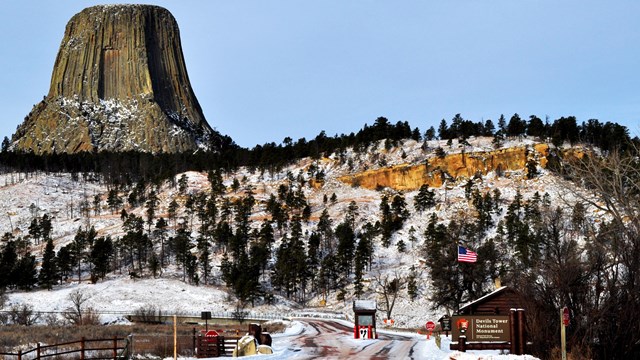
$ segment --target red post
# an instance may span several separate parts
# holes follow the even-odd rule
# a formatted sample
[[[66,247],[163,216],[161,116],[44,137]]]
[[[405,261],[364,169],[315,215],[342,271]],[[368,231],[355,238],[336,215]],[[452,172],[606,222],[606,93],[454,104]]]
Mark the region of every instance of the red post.
[[[359,337],[359,326],[355,325],[357,326],[354,326],[354,339],[358,339]]]
[[[372,329],[372,325],[368,325],[368,338],[371,339],[373,338]]]

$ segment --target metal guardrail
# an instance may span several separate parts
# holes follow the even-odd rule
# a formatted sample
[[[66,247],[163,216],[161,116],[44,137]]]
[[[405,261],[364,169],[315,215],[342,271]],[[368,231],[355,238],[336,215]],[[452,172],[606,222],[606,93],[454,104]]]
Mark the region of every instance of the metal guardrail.
[[[245,320],[276,320],[296,318],[313,318],[328,319],[349,320],[345,314],[336,312],[316,311],[307,311],[280,313],[278,312],[262,312],[246,311],[242,317]],[[158,312],[154,314],[138,314],[127,311],[102,311],[96,313],[99,315],[120,315],[127,318],[154,317],[172,317],[176,315],[178,319],[191,318],[200,318],[200,312],[182,312],[178,314],[170,312]],[[210,312],[213,319],[217,318],[222,319],[238,319],[240,315],[234,311],[226,311],[222,312]],[[63,314],[68,312],[60,311],[34,311],[33,314],[41,317],[45,314]],[[0,310],[0,313],[9,313],[9,310]]]
[[[242,313],[226,311],[224,312],[211,312],[211,320],[219,319],[232,320],[252,321],[285,320],[290,320],[294,318],[312,318],[323,319],[348,320],[346,314],[329,312],[291,312],[285,313],[255,312],[249,311]],[[158,322],[164,322],[169,321],[174,316],[167,313],[145,314],[144,315],[138,314],[123,313],[124,316],[133,321],[143,319],[147,321],[155,319]],[[180,322],[201,322],[201,313],[183,313],[176,315]]]

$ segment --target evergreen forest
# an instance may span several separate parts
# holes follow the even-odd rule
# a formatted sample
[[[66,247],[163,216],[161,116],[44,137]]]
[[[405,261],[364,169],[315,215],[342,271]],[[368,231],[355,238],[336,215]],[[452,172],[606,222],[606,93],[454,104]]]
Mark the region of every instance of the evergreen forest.
[[[310,299],[335,297],[339,302],[377,294],[386,318],[392,318],[396,299],[428,298],[434,310],[455,314],[461,305],[490,293],[496,280],[519,291],[525,299],[532,354],[546,359],[557,346],[558,310],[567,305],[573,313],[569,345],[597,359],[640,358],[640,209],[640,168],[638,137],[632,139],[624,126],[592,120],[579,124],[572,115],[551,121],[534,116],[473,122],[457,115],[450,121],[442,120],[438,128],[417,129],[404,122],[391,123],[382,116],[356,133],[328,136],[323,132],[309,140],[284,138],[281,144],[268,143],[248,149],[237,146],[229,137],[220,137],[210,151],[191,154],[100,153],[37,155],[13,152],[6,137],[0,153],[0,171],[33,178],[48,173],[67,173],[76,181],[102,184],[106,193],[87,197],[75,210],[78,218],[87,219],[104,214],[117,215],[122,223],[117,235],[101,236],[86,220],[79,221],[73,240],[59,247],[52,235],[56,227],[51,214],[34,212],[29,226],[17,237],[12,229],[0,229],[0,293],[53,288],[66,281],[104,281],[110,274],[150,278],[160,277],[171,269],[177,270],[182,281],[198,286],[224,285],[242,307],[273,303],[278,296],[305,305]],[[517,192],[508,198],[499,187],[488,190],[481,177],[459,180],[468,212],[444,218],[440,209],[450,206],[446,191],[424,185],[412,192],[378,188],[375,212],[362,210],[356,201],[345,201],[335,193],[311,200],[310,195],[328,179],[319,159],[332,156],[344,163],[354,160],[345,154],[349,148],[356,154],[370,154],[379,146],[390,151],[409,139],[423,144],[424,154],[446,153],[454,142],[463,146],[474,137],[490,137],[495,148],[524,137],[559,146],[580,145],[591,151],[581,158],[564,157],[560,151],[545,171],[578,187],[571,202],[563,202],[545,192]],[[413,266],[407,272],[378,272],[375,252],[392,250],[400,254],[412,252],[424,260],[425,268]],[[271,176],[285,171],[278,187],[263,200],[258,200],[259,186],[240,176],[238,170]],[[477,263],[457,263],[457,244],[463,244],[478,253]],[[206,174],[208,188],[193,191],[187,171]],[[285,169],[304,158],[311,159],[310,165],[296,173]],[[539,174],[537,165],[532,163],[526,178],[533,181]],[[429,144],[437,139],[448,144],[433,149]],[[414,218],[424,219],[425,227],[414,226]],[[593,211],[603,214],[594,222]],[[331,210],[344,202],[339,212]]]

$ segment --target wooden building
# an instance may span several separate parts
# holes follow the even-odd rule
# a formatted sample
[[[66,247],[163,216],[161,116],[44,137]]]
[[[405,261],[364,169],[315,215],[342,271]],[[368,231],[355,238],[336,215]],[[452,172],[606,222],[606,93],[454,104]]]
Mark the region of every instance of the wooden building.
[[[496,290],[476,300],[461,307],[459,311],[459,315],[509,315],[511,309],[520,309],[524,307],[524,303],[520,294],[516,291],[507,287],[501,287]]]
[[[450,345],[450,349],[459,351],[492,349],[503,350],[508,350],[510,354],[520,355],[525,354],[527,343],[526,321],[524,299],[520,293],[508,287],[502,287],[478,299],[463,306],[459,310],[458,315],[454,315],[451,320],[454,325],[452,334],[453,340]]]

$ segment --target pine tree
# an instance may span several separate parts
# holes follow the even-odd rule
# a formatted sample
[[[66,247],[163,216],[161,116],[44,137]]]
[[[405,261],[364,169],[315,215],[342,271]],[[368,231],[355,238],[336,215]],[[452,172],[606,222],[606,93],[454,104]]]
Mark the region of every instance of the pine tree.
[[[169,203],[167,210],[167,214],[170,221],[173,221],[175,227],[176,222],[176,218],[177,212],[179,205],[175,199],[171,199],[173,200]]]
[[[502,135],[500,136],[505,136],[507,133],[507,125],[506,120],[503,114],[501,114],[499,119],[498,122],[498,132]]]
[[[442,119],[439,125],[438,132],[439,139],[442,140],[450,139],[449,129],[447,123],[445,119]]]
[[[10,287],[16,284],[16,280],[13,276],[15,275],[15,269],[18,261],[18,257],[14,240],[8,240],[5,244],[0,257],[0,274],[3,274],[0,277],[0,289],[3,289],[7,287]]]
[[[119,197],[118,190],[114,188],[114,189],[109,190],[107,197],[107,204],[112,213],[116,213],[117,209],[121,206],[122,206],[122,199]]]
[[[96,216],[100,215],[100,205],[101,201],[100,196],[96,194],[95,196],[94,194],[93,203],[94,213]]]
[[[191,233],[185,228],[182,227],[178,229],[176,236],[171,239],[171,242],[173,246],[176,258],[176,262],[182,266],[183,272],[183,281],[186,281],[187,275],[187,269],[190,264],[189,264],[192,246],[191,241]]]
[[[35,244],[39,244],[41,236],[41,227],[39,219],[40,218],[34,217],[31,222],[29,226],[29,234],[34,240]]]
[[[15,281],[15,285],[19,288],[23,290],[28,290],[32,288],[37,282],[38,277],[35,260],[35,256],[31,255],[31,253],[27,253],[18,260],[14,269],[14,273],[12,277]]]
[[[167,230],[168,224],[164,218],[160,217],[156,222],[154,234],[155,237],[160,240],[160,257],[159,255],[160,268],[164,268],[164,263],[166,255],[165,252],[165,241],[167,234],[168,228]]]
[[[415,300],[418,296],[418,275],[417,273],[414,265],[412,265],[410,269],[410,272],[407,278],[407,292],[409,297],[411,301],[415,301]]]
[[[416,241],[417,243],[417,238],[415,234],[416,232],[416,228],[415,230],[414,226],[411,226],[408,231],[409,236],[409,240],[411,244],[412,250],[415,246]]]
[[[208,172],[208,176],[207,177],[210,183],[212,196],[216,197],[224,193],[225,189],[223,182],[222,176],[219,170],[212,170]]]
[[[332,253],[334,250],[333,232],[332,225],[332,220],[329,215],[328,210],[325,208],[321,214],[316,227],[317,233],[322,239],[320,248],[323,253]]]
[[[73,241],[71,249],[73,253],[73,257],[76,262],[78,277],[78,282],[81,282],[82,270],[82,262],[85,261],[87,256],[86,249],[93,244],[93,242],[97,235],[96,230],[92,227],[88,230],[82,230],[80,227],[77,231]]]
[[[63,279],[71,275],[71,272],[75,263],[74,253],[72,249],[74,244],[70,244],[65,246],[60,249],[56,255],[56,259],[55,263],[57,264],[60,276]]]
[[[159,203],[159,199],[158,198],[155,190],[151,190],[148,196],[146,204],[146,213],[147,217],[148,231],[150,231],[150,228],[153,223],[153,221],[155,218],[156,210]]]
[[[355,201],[352,200],[349,204],[345,216],[345,221],[349,223],[352,228],[355,227],[355,222],[358,215],[358,207]]]
[[[319,286],[323,291],[326,295],[337,287],[339,276],[337,269],[336,258],[334,254],[330,254],[322,259],[320,273],[318,279]]]
[[[154,252],[153,252],[149,260],[148,266],[151,273],[154,278],[157,278],[160,271],[162,269],[160,257]]]
[[[114,246],[110,237],[100,237],[95,239],[89,255],[89,260],[92,264],[91,277],[94,284],[99,279],[104,279],[106,275],[110,270],[110,265],[114,250]]]
[[[380,222],[382,235],[382,245],[387,248],[390,245],[390,241],[393,230],[393,218],[390,205],[389,206],[388,197],[384,194],[381,198],[381,202],[379,206],[381,213],[381,218]]]
[[[406,242],[405,244],[404,240],[400,239],[396,244],[398,252],[403,253],[406,251]]]
[[[54,284],[56,284],[59,278],[58,268],[56,262],[53,240],[49,238],[47,241],[43,255],[41,268],[39,273],[38,280],[40,287],[50,290]]]
[[[487,119],[484,125],[484,129],[482,135],[485,136],[493,136],[495,131],[495,127],[493,122],[491,119]]]
[[[206,237],[200,236],[197,240],[197,248],[199,252],[199,257],[198,259],[201,266],[202,273],[204,284],[208,284],[209,279],[209,275],[211,271],[210,257],[211,253],[210,244]]]
[[[436,133],[435,129],[432,125],[425,133],[425,141],[430,141],[435,139]]]
[[[425,210],[435,206],[435,192],[429,189],[428,184],[423,184],[414,198],[414,207],[420,214]]]
[[[40,221],[40,225],[41,235],[43,239],[43,240],[47,241],[47,240],[51,239],[52,226],[52,222],[51,219],[48,214],[44,213]]]
[[[198,265],[198,261],[196,256],[190,253],[188,254],[187,255],[186,262],[186,266],[185,266],[188,277],[190,283],[195,285],[199,285],[199,276],[197,271]]]
[[[409,217],[409,213],[406,207],[406,202],[404,196],[400,195],[395,195],[393,199],[391,204],[392,220],[392,230],[395,231],[400,230],[404,224],[404,221]]]
[[[343,275],[347,276],[351,273],[351,269],[353,265],[353,257],[355,249],[355,234],[350,223],[346,221],[337,226],[335,230],[335,234],[338,241],[337,256],[339,268]]]
[[[129,258],[131,266],[135,267],[136,263],[139,273],[142,273],[144,268],[143,264],[146,263],[148,254],[151,251],[152,245],[148,235],[144,233],[144,220],[140,217],[133,214],[130,214],[125,221],[123,225],[123,229],[127,233],[122,237],[121,241],[129,253]]]
[[[517,113],[511,117],[509,122],[507,126],[507,136],[514,137],[520,137],[525,134],[526,130],[526,121],[521,119]]]

